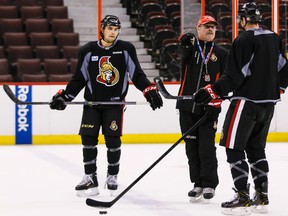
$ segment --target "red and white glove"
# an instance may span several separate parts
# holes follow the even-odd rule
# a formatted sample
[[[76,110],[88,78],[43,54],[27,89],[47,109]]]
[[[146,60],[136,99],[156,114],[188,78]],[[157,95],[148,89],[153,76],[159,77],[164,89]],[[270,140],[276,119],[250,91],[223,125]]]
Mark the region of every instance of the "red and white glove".
[[[158,108],[160,109],[163,105],[163,102],[161,97],[156,86],[155,85],[151,85],[145,88],[143,92],[144,96],[148,102],[149,102],[152,109],[154,110]]]
[[[215,92],[212,85],[210,84],[209,84],[204,87],[205,88],[200,88],[193,96],[194,102],[197,104],[201,105],[205,105],[209,104],[212,100],[215,100],[220,98]],[[219,103],[221,101],[215,101],[215,103]],[[221,103],[220,104],[221,106]]]

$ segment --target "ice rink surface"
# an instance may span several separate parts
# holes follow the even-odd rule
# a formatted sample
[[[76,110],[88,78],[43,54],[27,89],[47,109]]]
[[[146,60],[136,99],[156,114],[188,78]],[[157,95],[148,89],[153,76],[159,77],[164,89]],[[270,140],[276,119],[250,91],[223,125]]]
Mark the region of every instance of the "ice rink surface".
[[[82,151],[81,145],[57,145],[37,146],[26,145],[22,146],[0,146],[0,171],[1,175],[0,194],[0,216],[58,216],[62,215],[75,216],[93,216],[98,215],[100,209],[87,206],[84,198],[80,198],[75,195],[74,187],[81,181],[83,174]],[[188,177],[188,168],[183,143],[174,148],[169,154],[108,210],[107,216],[200,216],[215,216],[222,215],[220,206],[221,202],[230,200],[234,196],[232,180],[228,163],[226,163],[225,149],[217,145],[218,165],[220,183],[216,190],[216,196],[208,203],[190,203],[187,194],[192,187]],[[98,164],[98,176],[100,195],[91,198],[104,201],[110,201],[128,186],[160,157],[172,144],[127,144],[122,146],[122,154],[120,172],[118,176],[119,189],[112,197],[104,187],[107,166],[106,157],[106,149],[105,145],[99,145]],[[269,194],[270,202],[268,215],[279,216],[287,216],[286,201],[288,190],[287,184],[288,174],[288,143],[269,143],[266,149],[267,158],[270,163],[269,182]],[[253,183],[250,192],[254,193]],[[258,215],[254,213],[250,215]]]

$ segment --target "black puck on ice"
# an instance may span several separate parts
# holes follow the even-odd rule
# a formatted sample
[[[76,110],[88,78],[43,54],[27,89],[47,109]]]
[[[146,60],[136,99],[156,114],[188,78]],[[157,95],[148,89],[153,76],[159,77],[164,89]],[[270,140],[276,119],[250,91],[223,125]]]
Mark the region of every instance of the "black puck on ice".
[[[100,211],[99,210],[99,214],[107,214],[107,211],[102,211],[104,210]]]

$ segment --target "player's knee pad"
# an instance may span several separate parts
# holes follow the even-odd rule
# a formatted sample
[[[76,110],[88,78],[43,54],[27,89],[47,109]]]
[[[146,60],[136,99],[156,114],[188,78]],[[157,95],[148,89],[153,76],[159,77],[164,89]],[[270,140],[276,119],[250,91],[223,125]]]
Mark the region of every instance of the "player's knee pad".
[[[83,135],[81,136],[83,148],[83,159],[84,163],[88,165],[89,164],[96,163],[97,151],[98,138],[93,136],[89,136]]]

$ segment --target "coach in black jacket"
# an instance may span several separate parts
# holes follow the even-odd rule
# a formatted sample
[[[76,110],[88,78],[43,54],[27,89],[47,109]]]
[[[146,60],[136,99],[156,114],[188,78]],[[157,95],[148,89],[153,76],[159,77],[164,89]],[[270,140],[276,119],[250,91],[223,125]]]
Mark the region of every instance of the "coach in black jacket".
[[[192,201],[196,199],[200,199],[203,195],[204,199],[210,199],[214,197],[215,189],[218,184],[217,163],[215,141],[215,135],[217,128],[217,122],[218,116],[221,110],[221,100],[213,101],[213,106],[199,106],[189,100],[178,100],[176,108],[179,109],[181,132],[183,134],[197,121],[204,115],[207,109],[209,109],[209,115],[207,120],[192,133],[185,137],[186,154],[188,159],[190,178],[191,182],[194,183],[194,188],[188,194]],[[227,53],[224,49],[216,45],[213,41],[215,37],[216,28],[218,24],[214,18],[210,16],[203,16],[198,20],[197,28],[198,38],[193,34],[189,32],[179,37],[179,52],[182,60],[181,81],[181,85],[179,91],[179,95],[192,95],[200,88],[213,83],[217,80],[224,70],[226,61]]]

